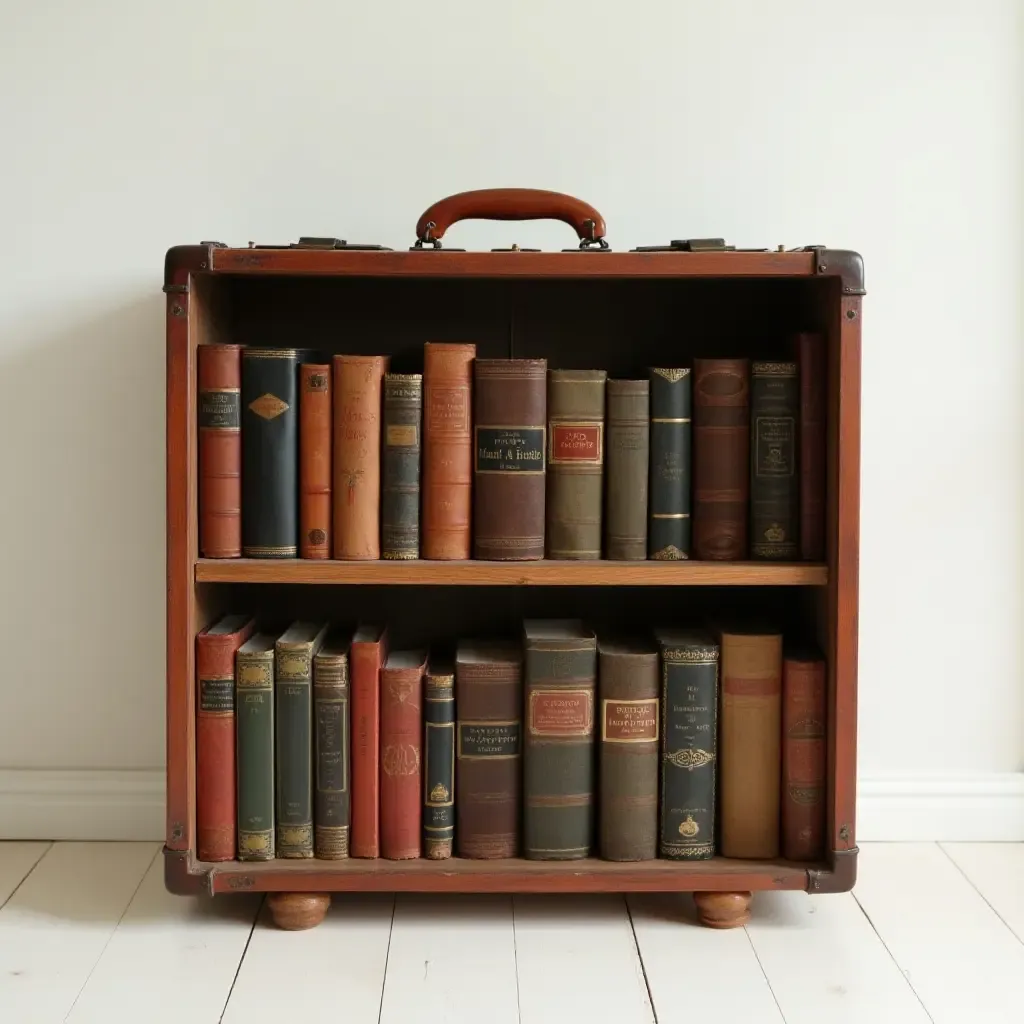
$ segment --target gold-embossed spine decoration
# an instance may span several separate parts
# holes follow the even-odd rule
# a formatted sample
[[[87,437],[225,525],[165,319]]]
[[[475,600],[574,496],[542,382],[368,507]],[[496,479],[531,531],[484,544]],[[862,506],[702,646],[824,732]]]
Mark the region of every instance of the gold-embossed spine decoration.
[[[426,859],[441,860],[452,857],[455,822],[455,717],[454,670],[450,662],[437,660],[430,663],[425,678],[424,701],[423,846]]]
[[[383,559],[407,560],[420,558],[420,494],[423,375],[387,373],[383,379],[383,439],[381,511],[381,555]]]
[[[661,752],[661,827],[659,850],[661,856],[670,859],[709,859],[715,854],[718,710],[719,644],[706,633],[660,630],[656,634],[661,664],[661,709],[662,729]]]
[[[317,859],[332,860],[347,859],[350,855],[350,767],[349,636],[340,632],[327,638],[321,650],[314,659],[314,681],[313,685],[315,744],[314,854]]]

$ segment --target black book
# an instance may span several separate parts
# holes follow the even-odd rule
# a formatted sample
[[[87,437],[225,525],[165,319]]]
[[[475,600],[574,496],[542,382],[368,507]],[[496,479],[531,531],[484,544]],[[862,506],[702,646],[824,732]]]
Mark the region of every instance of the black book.
[[[455,819],[455,716],[454,667],[450,658],[431,658],[427,667],[424,692],[423,795],[423,849],[427,859],[448,859],[452,853]]]
[[[800,399],[798,368],[796,362],[754,362],[751,366],[751,401],[750,532],[751,558],[763,560],[796,560],[799,556],[800,485],[797,470],[798,422]]]
[[[661,857],[672,859],[707,859],[714,856],[716,824],[715,816],[716,794],[720,646],[711,636],[696,631],[658,630],[656,636],[660,655],[662,682],[661,703],[662,721],[661,754],[661,827],[659,851]]]
[[[298,368],[306,353],[295,349],[244,348],[242,355],[242,553],[244,557],[265,558],[297,558],[299,525],[298,460]]]
[[[648,549],[649,558],[659,560],[689,559],[691,543],[690,498],[691,468],[691,371],[687,368],[650,368],[650,471]]]

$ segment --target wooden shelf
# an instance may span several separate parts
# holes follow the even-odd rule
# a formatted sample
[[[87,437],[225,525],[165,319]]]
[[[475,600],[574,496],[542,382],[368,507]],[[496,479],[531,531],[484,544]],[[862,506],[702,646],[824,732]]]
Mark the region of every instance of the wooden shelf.
[[[470,561],[372,561],[229,559],[199,559],[195,564],[196,582],[245,583],[456,585],[495,586],[819,586],[827,584],[827,565],[814,563],[611,561],[560,561],[506,562]]]
[[[572,861],[536,861],[523,859],[471,860],[457,858],[441,861],[422,859],[402,861],[349,859],[341,861],[305,860],[279,860],[259,862],[194,863],[193,872],[207,875],[207,886],[212,893],[247,891],[330,892],[353,891],[490,893],[503,892],[625,892],[652,891],[669,892],[755,890],[808,890],[810,869],[824,867],[782,861],[750,861],[717,857],[707,861],[679,862],[664,860],[624,863],[591,858]]]

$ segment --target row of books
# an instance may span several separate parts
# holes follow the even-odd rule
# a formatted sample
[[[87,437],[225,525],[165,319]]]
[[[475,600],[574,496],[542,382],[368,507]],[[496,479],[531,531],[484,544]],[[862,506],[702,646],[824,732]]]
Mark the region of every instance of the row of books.
[[[626,639],[600,636],[579,619],[530,619],[521,623],[518,637],[460,641],[449,651],[391,649],[387,626],[332,627],[328,622],[297,621],[278,631],[244,615],[223,617],[197,637],[197,846],[200,861],[290,858],[512,858],[566,860],[597,856],[609,860],[738,858],[818,861],[825,845],[826,664],[818,652],[790,650],[779,631],[665,629]]]
[[[425,343],[422,373],[391,374],[389,356],[334,355],[330,360],[301,350],[211,344],[198,347],[199,537],[203,557],[379,559],[662,559],[822,561],[824,554],[824,348],[821,336],[801,333],[794,341],[795,360],[694,359],[692,367],[649,368],[642,380],[609,379],[605,370],[550,369],[544,359],[477,359],[475,344]]]

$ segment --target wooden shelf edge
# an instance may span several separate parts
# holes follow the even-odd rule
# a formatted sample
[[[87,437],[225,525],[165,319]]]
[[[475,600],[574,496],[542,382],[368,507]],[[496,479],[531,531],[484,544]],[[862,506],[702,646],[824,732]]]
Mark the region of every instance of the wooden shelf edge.
[[[610,561],[563,561],[503,562],[471,561],[350,561],[291,559],[241,559],[198,559],[195,564],[195,582],[224,583],[374,584],[509,586],[797,586],[822,586],[828,583],[828,566],[817,563]]]
[[[610,862],[592,858],[568,862],[547,862],[523,860],[479,861],[454,858],[444,861],[419,860],[401,861],[351,859],[333,862],[319,860],[209,863],[193,862],[190,875],[202,884],[195,887],[211,894],[238,892],[343,892],[348,891],[494,893],[595,893],[657,891],[661,892],[803,890],[809,889],[809,874],[816,866],[781,861],[743,861],[721,858],[691,863],[660,860],[631,863]]]

